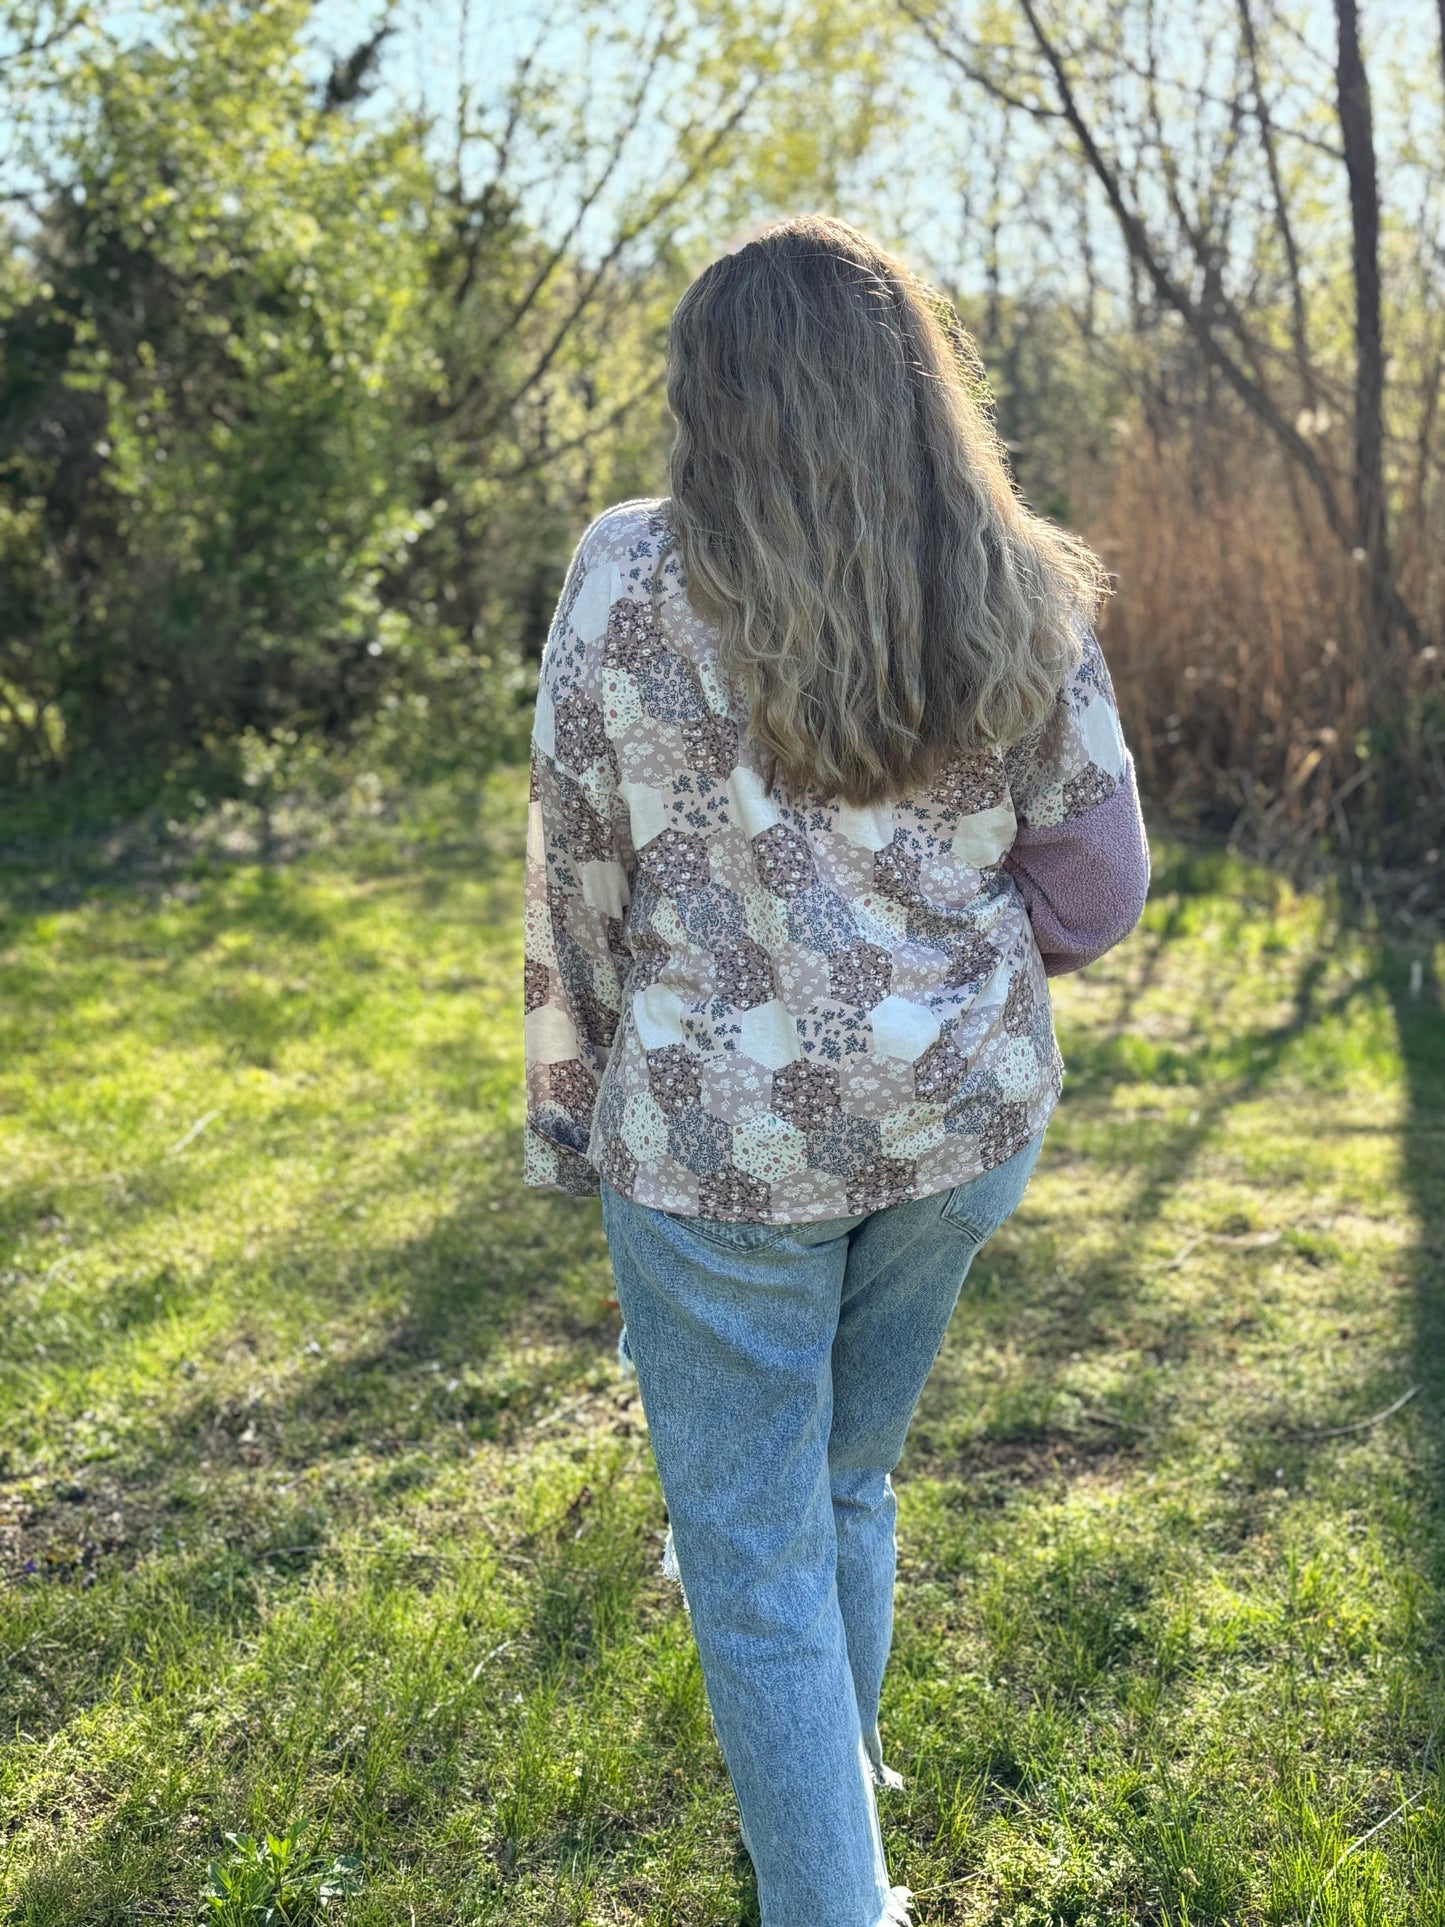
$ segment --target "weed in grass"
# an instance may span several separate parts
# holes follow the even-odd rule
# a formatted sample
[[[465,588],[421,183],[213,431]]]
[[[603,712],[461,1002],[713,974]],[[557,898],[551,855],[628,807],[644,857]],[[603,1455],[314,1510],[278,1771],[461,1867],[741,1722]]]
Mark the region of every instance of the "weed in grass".
[[[218,1927],[305,1927],[331,1902],[344,1900],[359,1891],[363,1883],[360,1861],[347,1855],[327,1859],[306,1849],[304,1822],[279,1835],[226,1834],[228,1853],[210,1861],[202,1897],[202,1918]]]

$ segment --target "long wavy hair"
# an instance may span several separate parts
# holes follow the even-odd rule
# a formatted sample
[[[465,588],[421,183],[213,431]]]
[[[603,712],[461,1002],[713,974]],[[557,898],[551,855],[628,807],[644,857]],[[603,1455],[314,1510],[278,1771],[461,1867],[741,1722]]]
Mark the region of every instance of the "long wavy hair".
[[[1084,543],[1032,513],[1016,495],[986,402],[980,361],[951,307],[907,267],[843,221],[810,214],[788,220],[712,263],[687,288],[671,320],[667,397],[678,428],[670,459],[671,515],[692,606],[721,630],[720,663],[748,691],[752,731],[784,791],[865,806],[919,790],[959,756],[1014,743],[1041,724],[1080,653],[1080,628],[1094,620],[1107,578]]]

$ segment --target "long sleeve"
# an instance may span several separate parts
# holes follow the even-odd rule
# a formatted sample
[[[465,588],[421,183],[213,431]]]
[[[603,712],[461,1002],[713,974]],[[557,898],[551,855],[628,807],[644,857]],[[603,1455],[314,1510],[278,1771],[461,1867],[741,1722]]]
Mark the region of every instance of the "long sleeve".
[[[1019,831],[1004,862],[1022,897],[1048,975],[1064,974],[1096,960],[1131,932],[1142,913],[1149,882],[1149,855],[1132,760],[1123,739],[1111,680],[1096,638],[1088,633],[1080,662],[1043,727],[1008,753],[1006,764]]]
[[[544,653],[533,736],[525,882],[525,1044],[527,1100],[524,1182],[586,1196],[598,1190],[598,1173],[589,1154],[598,1089],[619,1023],[631,963],[624,922],[635,864],[613,751],[604,727],[598,642],[608,608],[608,564],[592,564],[586,535],[573,560]]]

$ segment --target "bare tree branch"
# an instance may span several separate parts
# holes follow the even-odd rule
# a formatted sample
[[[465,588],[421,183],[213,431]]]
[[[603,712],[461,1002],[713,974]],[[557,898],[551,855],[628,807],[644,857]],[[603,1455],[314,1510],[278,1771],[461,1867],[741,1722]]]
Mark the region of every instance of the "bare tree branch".
[[[614,176],[632,138],[641,122],[644,106],[667,46],[666,24],[655,38],[605,162],[594,181],[578,202],[569,227],[545,257],[519,300],[509,309],[501,324],[485,344],[483,356],[494,350],[513,331],[535,303],[563,260],[568,257],[588,215]]]
[[[494,142],[495,160],[490,178],[473,204],[467,202],[464,179],[464,159],[468,133],[464,117],[468,97],[459,89],[455,149],[455,176],[452,186],[452,200],[460,215],[471,215],[471,226],[464,243],[464,265],[461,279],[452,295],[453,306],[460,307],[469,293],[480,265],[481,251],[503,193],[512,150],[523,121],[528,81],[551,26],[550,12],[538,20],[532,41],[519,58],[509,89],[506,121]]]
[[[1001,104],[1023,112],[1038,120],[1056,120],[1062,118],[1061,111],[1044,103],[1029,100],[1011,91],[977,59],[977,45],[960,33],[955,40],[946,42],[938,30],[931,14],[916,0],[900,0],[901,9],[916,25],[939,54],[967,78]]]
[[[1276,123],[1274,131],[1277,139],[1291,141],[1315,150],[1338,162],[1344,160],[1342,147],[1302,128]],[[1210,107],[1233,111],[1238,105],[1236,97],[1216,93],[1201,81],[1189,86],[1182,81],[1175,80],[1167,83],[1179,91],[1188,93],[1194,101]],[[1137,80],[1148,78],[1148,68],[1131,57],[1125,47],[1112,45],[1106,49],[1101,49],[1118,70]],[[1080,44],[1083,49],[1101,48],[1097,36],[1087,35]]]
[[[543,467],[606,433],[630,412],[637,404],[656,392],[663,383],[664,373],[660,367],[654,367],[653,372],[601,418],[576,435],[563,442],[551,445],[522,460],[510,468],[497,473],[494,479],[502,482],[516,480]]]
[[[65,4],[63,0],[50,9],[53,15],[52,23],[47,27],[41,25],[42,14],[47,10],[41,5],[35,6],[29,28],[22,30],[22,37],[17,44],[0,53],[0,69],[40,57],[52,52],[73,32],[83,19],[85,8],[83,4]]]
[[[1248,60],[1256,121],[1273,199],[1275,220],[1285,254],[1291,306],[1291,333],[1296,369],[1305,399],[1313,409],[1317,402],[1317,389],[1308,347],[1308,325],[1299,254],[1279,166],[1273,124],[1262,82],[1256,34],[1250,0],[1237,0],[1242,35]]]
[[[1351,533],[1340,505],[1316,451],[1285,416],[1269,392],[1227,351],[1192,299],[1165,267],[1140,217],[1124,199],[1116,173],[1103,154],[1079,106],[1061,54],[1041,22],[1034,0],[1017,0],[1035,42],[1052,75],[1064,117],[1105,194],[1127,246],[1162,301],[1180,317],[1206,356],[1247,406],[1309,478],[1319,498],[1333,534],[1348,547]]]
[[[682,175],[634,220],[623,224],[597,266],[581,278],[578,294],[524,380],[490,409],[479,431],[485,436],[543,379],[610,271],[629,246],[655,227],[705,172],[717,151],[745,116],[765,80],[759,75],[743,93],[730,113],[706,140]],[[455,415],[475,393],[480,381],[479,376],[445,413]]]

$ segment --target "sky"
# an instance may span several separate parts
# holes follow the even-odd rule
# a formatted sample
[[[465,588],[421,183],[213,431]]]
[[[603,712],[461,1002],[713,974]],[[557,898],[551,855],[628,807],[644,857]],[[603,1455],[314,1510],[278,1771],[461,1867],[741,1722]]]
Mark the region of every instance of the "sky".
[[[550,12],[550,25],[541,38],[541,60],[555,75],[554,97],[562,116],[577,114],[593,144],[567,178],[539,165],[522,168],[521,191],[526,212],[544,233],[565,225],[611,131],[608,98],[626,74],[607,28],[631,30],[657,22],[667,0],[317,0],[310,37],[317,77],[389,17],[393,30],[368,112],[384,115],[400,103],[423,108],[434,121],[438,145],[449,140],[459,98],[465,95],[474,111],[499,97]],[[844,177],[834,209],[866,225],[955,288],[975,289],[982,283],[988,144],[997,131],[998,114],[973,89],[960,105],[947,67],[934,56],[908,60],[865,166]],[[1377,99],[1423,73],[1430,76],[1417,117],[1426,149],[1439,151],[1438,13],[1432,0],[1364,0],[1362,11]],[[661,117],[644,124],[583,227],[584,242],[603,247],[628,196],[667,177],[673,138]],[[1331,138],[1333,12],[1329,0],[1301,0],[1291,11],[1300,24],[1302,50],[1291,74],[1291,112],[1305,118],[1313,105]],[[1005,225],[1003,278],[1046,279],[1053,266],[1046,216],[1066,216],[1047,185]],[[1161,2],[1166,58],[1183,77],[1199,78],[1224,49],[1190,40],[1193,7]],[[163,10],[142,0],[102,0],[101,15],[118,34],[147,30]],[[1046,156],[1058,134],[1023,124],[1011,132],[1015,159]],[[1118,263],[1119,241],[1110,218],[1098,206],[1092,212],[1093,242],[1105,266]],[[1387,196],[1409,199],[1409,168],[1392,157],[1382,131],[1382,180]],[[701,236],[705,251],[739,237],[736,233]],[[1072,236],[1052,250],[1058,261],[1076,258]],[[774,183],[780,212],[793,205],[784,180]],[[1342,175],[1329,189],[1341,202]],[[1058,0],[1053,15],[1074,18]],[[891,0],[878,0],[879,17],[886,16]],[[1262,18],[1270,0],[1255,0]],[[1390,119],[1376,107],[1382,130]]]
[[[908,63],[907,95],[881,129],[868,169],[852,177],[841,213],[872,223],[889,240],[958,284],[982,279],[980,208],[987,189],[979,154],[991,129],[990,109],[975,93],[961,117],[948,69],[935,57]],[[424,106],[442,128],[452,126],[460,87],[475,106],[496,93],[534,38],[546,11],[533,0],[394,0],[389,12],[394,29],[372,111],[383,111],[399,99]],[[600,97],[588,127],[603,142],[610,131],[605,99],[619,75],[604,32],[607,21],[632,29],[657,17],[660,0],[621,0],[592,9],[590,33],[583,4],[555,6],[541,57],[557,73],[559,99],[576,108],[590,84]],[[1431,0],[1364,0],[1362,14],[1377,95],[1382,96],[1394,73],[1439,72],[1438,15]],[[1288,10],[1301,28],[1296,64],[1289,78],[1302,120],[1313,105],[1328,110],[1332,95],[1333,14],[1330,0],[1305,0]],[[665,173],[671,143],[664,126],[643,127],[584,231],[601,240],[629,192]],[[385,0],[319,0],[314,31],[318,59],[363,40],[387,10]],[[1191,8],[1162,6],[1166,60],[1182,77],[1199,78],[1212,66],[1221,89],[1230,81],[1222,46],[1191,42]],[[575,193],[541,175],[523,191],[533,218],[545,230],[574,205]],[[1035,277],[1043,265],[1036,222],[1014,224],[1014,248],[1029,248],[1028,272]],[[1011,135],[1016,151],[1041,153],[1057,134],[1024,126]],[[1105,259],[1119,248],[1110,222],[1096,213],[1096,244]],[[960,183],[971,176],[972,200],[965,202]],[[1263,18],[1268,0],[1257,0],[1257,13]]]

